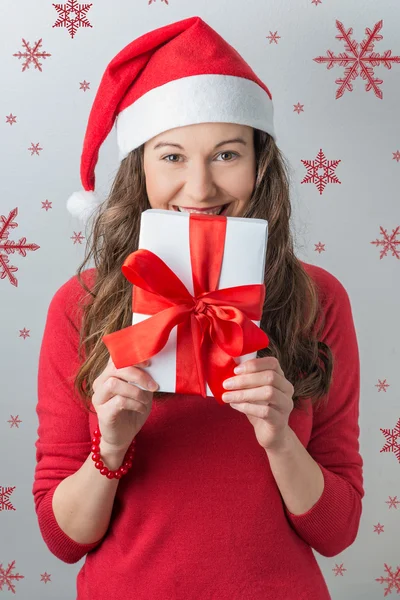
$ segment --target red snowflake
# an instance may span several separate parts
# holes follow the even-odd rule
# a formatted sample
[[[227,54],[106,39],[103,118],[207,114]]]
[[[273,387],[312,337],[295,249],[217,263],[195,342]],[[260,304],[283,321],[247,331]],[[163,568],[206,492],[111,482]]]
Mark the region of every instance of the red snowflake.
[[[393,152],[393,160],[397,160],[395,161],[398,162],[400,161],[400,151],[398,150],[395,152]]]
[[[16,116],[14,116],[11,112],[9,116],[6,116],[6,123],[10,123],[8,124],[12,125],[15,123],[16,123]]]
[[[306,166],[308,173],[300,183],[314,183],[317,187],[321,195],[325,187],[329,183],[337,183],[341,184],[334,172],[341,160],[327,160],[321,148],[315,160],[304,160],[300,161]]]
[[[68,0],[68,2],[64,4],[53,4],[59,15],[59,17],[53,27],[63,27],[67,28],[72,39],[76,34],[79,27],[88,27],[92,28],[92,26],[88,20],[86,14],[92,6],[92,4],[80,4],[75,0]]]
[[[30,151],[31,151],[31,156],[33,156],[35,154],[39,156],[40,156],[39,152],[44,149],[39,146],[39,143],[35,144],[32,141],[31,145],[32,146],[27,149]]]
[[[3,586],[8,585],[7,589],[15,594],[15,586],[12,582],[23,578],[25,577],[17,573],[13,574],[12,571],[15,567],[15,561],[12,561],[8,566],[7,570],[2,569],[2,562],[0,565],[0,591],[3,591]]]
[[[384,525],[381,525],[379,522],[378,524],[374,526],[374,532],[378,533],[379,536],[379,534],[384,532]]]
[[[315,251],[321,253],[321,252],[325,252],[325,244],[318,242],[318,244],[315,244]]]
[[[80,82],[80,89],[82,89],[85,93],[89,88],[90,90],[90,83],[85,80],[82,82]]]
[[[149,0],[148,4],[150,5],[151,4],[157,0]],[[169,4],[168,0],[161,0],[161,1],[166,3],[167,5]]]
[[[341,575],[342,577],[344,571],[348,571],[344,567],[342,562],[340,565],[335,564],[335,566],[332,570],[335,574],[335,576]]]
[[[277,35],[277,31],[274,33],[273,34],[270,30],[270,35],[265,37],[270,40],[270,44],[273,43],[278,44],[278,39],[282,39],[280,38],[282,37]]]
[[[386,379],[385,378],[382,382],[379,378],[378,380],[378,384],[377,384],[374,386],[379,388],[378,389],[379,392],[383,390],[385,392],[386,392],[386,388],[390,386],[390,385],[386,383]]]
[[[18,415],[14,417],[11,414],[11,420],[8,421],[8,423],[11,423],[10,428],[11,428],[15,425],[18,429],[19,427],[19,423],[22,423],[22,421],[18,419],[19,415]]]
[[[374,68],[382,65],[388,69],[391,69],[393,63],[400,63],[400,56],[391,56],[391,50],[386,50],[383,55],[373,51],[374,49],[374,43],[383,39],[379,32],[383,25],[383,20],[376,23],[373,29],[366,28],[365,32],[366,38],[359,44],[350,38],[353,33],[353,28],[345,30],[344,25],[340,21],[336,20],[336,25],[340,33],[335,38],[344,41],[346,51],[341,53],[337,57],[332,50],[327,50],[327,56],[320,56],[313,59],[316,63],[327,63],[327,70],[331,69],[336,64],[345,67],[344,77],[334,81],[339,87],[336,93],[336,99],[340,98],[346,90],[353,91],[353,86],[351,82],[359,76],[366,82],[365,89],[368,93],[372,88],[377,97],[382,99],[383,95],[382,91],[379,87],[384,81],[374,77]]]
[[[393,591],[397,591],[397,593],[400,593],[400,568],[398,565],[396,573],[392,573],[392,568],[385,563],[384,566],[387,573],[388,577],[381,577],[376,579],[376,581],[382,584],[387,582],[388,586],[385,590],[384,596],[386,596]]]
[[[395,428],[391,430],[383,428],[380,428],[380,430],[384,435],[387,441],[383,448],[379,452],[393,452],[396,456],[400,463],[400,445],[397,438],[400,438],[400,417]]]
[[[292,112],[298,112],[296,113],[300,114],[300,112],[304,112],[304,105],[297,103],[298,104],[294,105],[294,111]]]
[[[389,504],[389,509],[391,509],[394,505],[394,507],[397,511],[397,504],[400,504],[400,502],[398,499],[397,501],[397,496],[393,497],[393,498],[389,496],[389,500],[385,502],[388,504]]]
[[[70,236],[72,237],[70,238],[74,240],[74,245],[77,243],[82,244],[82,240],[84,239],[84,236],[82,236],[81,232],[76,233],[74,230],[74,236]]]
[[[13,487],[3,488],[5,487],[0,486],[0,511],[5,510],[16,510],[9,500],[9,497],[14,490],[15,490],[15,486]]]
[[[22,338],[26,339],[26,337],[30,337],[29,333],[30,331],[31,330],[27,330],[24,326],[23,330],[20,330],[20,336],[18,337],[24,337]]]
[[[46,572],[43,574],[41,574],[41,581],[42,581],[46,584],[50,581],[51,583],[51,578],[50,580],[51,575]]]
[[[392,230],[392,234],[390,236],[387,234],[387,230],[380,226],[380,231],[383,236],[383,240],[375,240],[370,243],[378,246],[384,246],[380,254],[380,259],[387,255],[389,250],[393,251],[392,252],[392,256],[394,256],[398,259],[400,259],[400,251],[395,247],[400,245],[400,240],[395,238],[400,234],[400,226],[397,226],[397,228]]]
[[[46,212],[50,209],[52,209],[52,202],[50,202],[46,199],[45,201],[42,201],[42,206],[41,208],[46,210]]]
[[[40,58],[44,60],[52,55],[43,51],[39,52],[39,48],[41,47],[42,43],[42,37],[39,41],[35,42],[33,48],[30,47],[30,43],[23,39],[22,41],[25,51],[12,54],[19,59],[24,58],[25,60],[22,69],[23,73],[27,69],[29,69],[30,64],[33,63],[35,68],[42,72],[42,65],[39,61]]]
[[[25,237],[21,237],[19,241],[15,242],[8,239],[9,234],[11,229],[18,227],[18,225],[14,220],[18,213],[18,208],[14,208],[6,218],[3,214],[0,218],[0,279],[9,278],[11,284],[17,287],[19,283],[13,273],[19,269],[9,263],[8,255],[18,253],[25,258],[27,251],[35,251],[41,247],[33,243],[27,244]]]

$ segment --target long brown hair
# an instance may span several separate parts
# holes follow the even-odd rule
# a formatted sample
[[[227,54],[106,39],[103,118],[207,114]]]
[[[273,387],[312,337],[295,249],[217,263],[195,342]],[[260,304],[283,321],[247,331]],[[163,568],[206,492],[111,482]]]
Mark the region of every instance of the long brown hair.
[[[287,379],[294,385],[294,408],[301,408],[301,399],[310,398],[313,406],[329,392],[333,368],[333,356],[329,346],[318,340],[324,325],[324,317],[316,284],[294,253],[292,236],[290,228],[291,206],[289,194],[289,166],[272,137],[267,133],[254,129],[254,144],[257,166],[255,188],[242,217],[267,219],[268,223],[268,239],[265,275],[266,297],[260,326],[268,335],[270,342],[268,347],[259,351],[257,357],[272,356],[277,358]],[[143,144],[122,160],[114,180],[108,198],[95,212],[87,237],[85,256],[76,273],[80,284],[87,293],[82,299],[79,350],[82,361],[74,380],[74,385],[87,410],[91,410],[90,401],[93,394],[93,382],[104,369],[110,356],[102,340],[103,336],[132,324],[132,286],[122,274],[121,266],[128,255],[138,249],[141,213],[151,207],[147,196],[143,163],[144,149]],[[81,276],[92,257],[95,265],[95,279],[89,288]],[[156,391],[153,401],[166,401],[174,395]]]

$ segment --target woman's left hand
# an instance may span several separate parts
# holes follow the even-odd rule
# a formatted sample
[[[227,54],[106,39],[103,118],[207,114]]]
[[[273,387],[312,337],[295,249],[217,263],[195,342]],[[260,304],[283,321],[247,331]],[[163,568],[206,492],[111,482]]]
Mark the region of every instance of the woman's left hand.
[[[233,386],[229,388],[229,393],[234,395],[228,399],[225,392],[221,399],[245,414],[254,428],[258,443],[266,450],[275,450],[283,447],[290,428],[288,424],[289,416],[294,406],[292,398],[294,393],[294,387],[285,377],[278,360],[274,357],[262,357],[248,360],[242,363],[244,371],[238,375],[224,381],[223,386],[227,389],[226,382],[232,382]]]

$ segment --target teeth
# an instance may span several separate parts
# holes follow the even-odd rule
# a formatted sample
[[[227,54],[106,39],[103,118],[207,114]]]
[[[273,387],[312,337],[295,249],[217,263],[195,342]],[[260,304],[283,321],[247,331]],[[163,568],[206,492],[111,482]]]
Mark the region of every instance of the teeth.
[[[177,207],[180,212],[186,212],[190,213],[203,214],[218,215],[224,208],[224,206],[216,207],[215,209],[211,209],[208,211],[201,211],[194,209],[185,209],[181,207]]]

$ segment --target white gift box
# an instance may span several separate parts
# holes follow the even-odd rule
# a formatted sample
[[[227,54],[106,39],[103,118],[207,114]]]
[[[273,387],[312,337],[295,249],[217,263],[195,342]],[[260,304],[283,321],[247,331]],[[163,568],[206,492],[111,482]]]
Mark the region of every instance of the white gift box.
[[[261,219],[226,217],[227,222],[224,252],[218,289],[264,283],[264,278],[268,231],[268,221]],[[138,248],[148,250],[159,256],[180,279],[192,295],[194,295],[189,244],[189,213],[157,209],[148,209],[142,213]],[[151,365],[145,369],[158,384],[160,392],[176,392],[176,361],[177,325],[171,331],[166,345],[159,353],[151,357]],[[150,318],[152,315],[133,313],[132,318],[133,325]],[[256,357],[256,352],[233,359],[238,363]],[[206,395],[214,397],[211,391],[206,381]],[[261,321],[253,321],[258,327]]]

